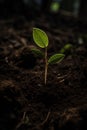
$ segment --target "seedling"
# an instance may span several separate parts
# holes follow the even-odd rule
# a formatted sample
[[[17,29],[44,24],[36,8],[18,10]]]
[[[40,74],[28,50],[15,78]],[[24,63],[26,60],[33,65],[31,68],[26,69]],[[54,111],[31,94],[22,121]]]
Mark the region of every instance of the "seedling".
[[[38,28],[33,28],[33,39],[37,46],[41,47],[39,48],[44,48],[45,52],[44,52],[45,66],[45,76],[44,80],[46,81],[44,81],[46,86],[47,81],[47,75],[48,69],[48,65],[51,64],[59,63],[59,62],[63,60],[61,59],[63,59],[65,55],[60,53],[59,55],[59,53],[57,54],[52,55],[48,60],[47,48],[49,43],[49,42],[47,34],[42,30]],[[34,52],[37,51],[35,52],[40,54],[41,51],[36,49],[36,51],[34,48]]]

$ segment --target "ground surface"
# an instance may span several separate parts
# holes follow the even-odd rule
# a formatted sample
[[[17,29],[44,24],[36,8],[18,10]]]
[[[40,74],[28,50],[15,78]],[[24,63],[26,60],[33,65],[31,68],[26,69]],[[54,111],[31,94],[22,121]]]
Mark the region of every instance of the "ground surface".
[[[27,18],[21,17],[14,17],[8,19],[4,19],[0,20],[0,130],[87,130],[87,54],[87,29],[86,31],[87,24],[84,22],[70,16],[63,16],[59,15],[45,16],[44,15],[33,17],[31,21],[30,18],[31,16]],[[47,85],[44,85],[44,63],[42,59],[37,57],[31,52],[31,48],[35,46],[32,37],[32,31],[33,27],[38,27],[42,29],[46,32],[49,37],[49,41],[48,54],[49,56],[55,53],[61,52],[60,51],[63,46],[68,43],[72,44],[72,48],[64,52],[66,56],[61,63],[49,66],[48,72]]]

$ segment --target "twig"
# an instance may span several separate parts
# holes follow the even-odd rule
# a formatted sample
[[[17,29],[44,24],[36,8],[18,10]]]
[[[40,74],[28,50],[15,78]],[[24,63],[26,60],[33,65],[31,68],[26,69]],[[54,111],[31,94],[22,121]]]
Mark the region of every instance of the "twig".
[[[15,130],[19,128],[24,122],[26,114],[26,111],[25,113],[24,111],[23,116],[21,120],[17,125]]]
[[[51,113],[50,110],[47,114],[47,115],[45,119],[40,125],[42,126],[48,122],[49,117]]]

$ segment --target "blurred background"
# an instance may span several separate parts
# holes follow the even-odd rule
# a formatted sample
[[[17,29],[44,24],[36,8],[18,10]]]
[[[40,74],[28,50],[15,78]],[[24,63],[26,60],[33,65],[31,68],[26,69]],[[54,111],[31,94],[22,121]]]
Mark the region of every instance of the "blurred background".
[[[87,19],[86,14],[87,16],[87,0],[0,0],[0,17],[7,16],[5,17],[9,17],[11,15],[16,14],[20,14],[24,15],[32,13],[31,14],[34,12],[43,13],[57,13],[61,11],[62,12],[73,15],[76,17],[79,17],[83,19],[83,18],[86,19]]]

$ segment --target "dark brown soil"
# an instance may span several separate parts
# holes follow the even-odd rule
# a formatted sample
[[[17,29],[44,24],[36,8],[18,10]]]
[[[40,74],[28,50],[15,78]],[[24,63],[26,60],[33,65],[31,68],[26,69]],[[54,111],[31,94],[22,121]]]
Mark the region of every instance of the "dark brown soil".
[[[59,14],[55,15],[47,15],[49,16],[42,15],[36,17],[32,16],[32,20],[29,20],[31,16],[27,18],[23,17],[23,16],[0,20],[0,130],[87,130],[87,29],[86,31],[87,26],[86,22],[77,19],[71,16],[63,16]],[[31,48],[36,46],[35,45],[32,38],[32,31],[33,27],[38,27],[42,29],[46,32],[49,37],[49,41],[48,54],[49,56],[55,53],[59,53],[61,49],[64,45],[68,43],[72,44],[72,48],[66,51],[65,52],[65,58],[61,63],[49,66],[48,71],[47,85],[44,85],[44,62],[42,58],[37,57],[31,52]]]

